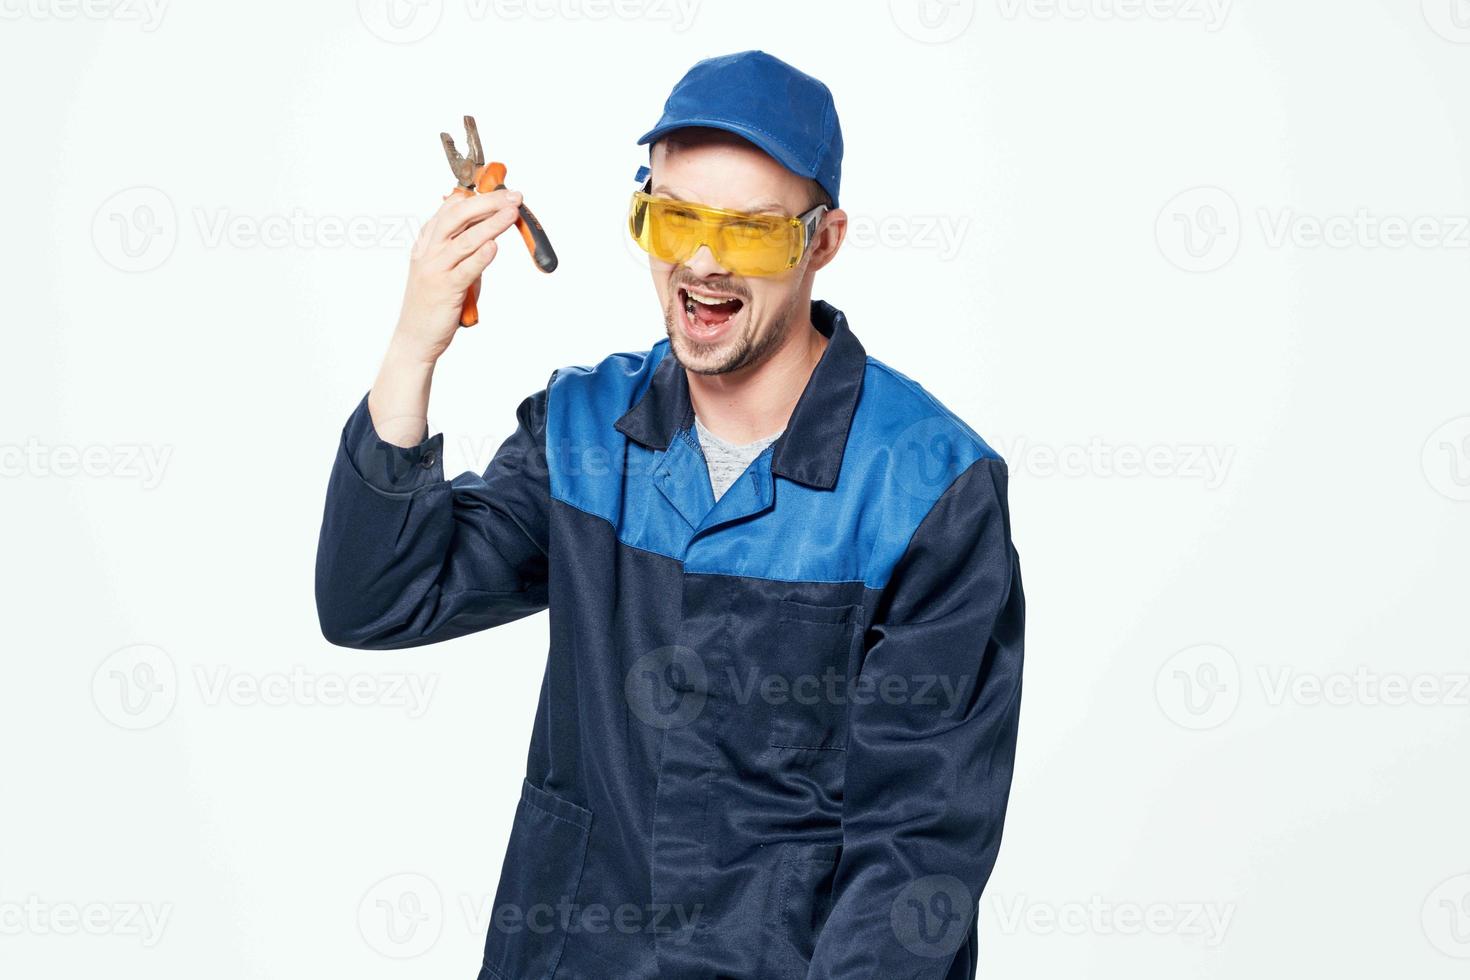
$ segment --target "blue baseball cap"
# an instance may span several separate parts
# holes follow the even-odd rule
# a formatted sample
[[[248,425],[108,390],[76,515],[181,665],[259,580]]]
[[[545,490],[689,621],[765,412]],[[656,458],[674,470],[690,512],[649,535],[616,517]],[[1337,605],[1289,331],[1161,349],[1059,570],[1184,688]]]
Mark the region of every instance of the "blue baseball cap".
[[[832,94],[822,82],[763,51],[751,50],[698,61],[678,82],[667,99],[661,120],[636,142],[648,145],[674,130],[687,127],[708,127],[732,132],[750,141],[797,175],[815,180],[838,206],[843,140]]]

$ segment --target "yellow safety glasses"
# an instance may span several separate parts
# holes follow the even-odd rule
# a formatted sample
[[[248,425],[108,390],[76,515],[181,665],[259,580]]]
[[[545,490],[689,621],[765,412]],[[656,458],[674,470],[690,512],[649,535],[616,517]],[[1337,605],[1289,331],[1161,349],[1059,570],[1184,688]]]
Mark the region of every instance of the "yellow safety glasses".
[[[799,262],[827,206],[821,204],[796,217],[777,214],[755,214],[726,210],[674,199],[658,197],[642,190],[633,193],[628,218],[629,232],[642,249],[663,262],[685,263],[702,246],[708,246],[721,266],[738,276],[771,276],[792,268]]]

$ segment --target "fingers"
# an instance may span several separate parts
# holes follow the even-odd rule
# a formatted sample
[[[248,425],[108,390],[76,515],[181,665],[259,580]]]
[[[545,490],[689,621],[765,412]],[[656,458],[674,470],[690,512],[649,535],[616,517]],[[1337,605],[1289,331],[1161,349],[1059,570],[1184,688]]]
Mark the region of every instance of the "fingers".
[[[497,253],[498,245],[493,238],[481,243],[476,249],[447,272],[455,288],[464,288],[478,281]]]
[[[469,226],[483,220],[493,212],[506,208],[512,208],[521,204],[521,196],[518,192],[507,189],[464,197],[455,196],[444,202],[436,216],[432,235],[435,243],[441,243],[459,235]]]
[[[472,254],[487,241],[495,238],[515,224],[519,213],[515,206],[508,206],[500,210],[495,211],[477,223],[468,226],[445,245],[445,258],[448,265],[455,265]]]

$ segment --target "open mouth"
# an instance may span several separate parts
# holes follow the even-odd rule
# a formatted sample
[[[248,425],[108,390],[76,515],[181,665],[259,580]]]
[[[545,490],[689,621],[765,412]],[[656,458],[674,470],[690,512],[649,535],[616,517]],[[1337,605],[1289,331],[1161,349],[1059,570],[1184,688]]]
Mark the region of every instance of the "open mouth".
[[[736,297],[680,287],[678,294],[687,332],[695,338],[704,341],[714,340],[726,332],[743,308],[744,302]]]

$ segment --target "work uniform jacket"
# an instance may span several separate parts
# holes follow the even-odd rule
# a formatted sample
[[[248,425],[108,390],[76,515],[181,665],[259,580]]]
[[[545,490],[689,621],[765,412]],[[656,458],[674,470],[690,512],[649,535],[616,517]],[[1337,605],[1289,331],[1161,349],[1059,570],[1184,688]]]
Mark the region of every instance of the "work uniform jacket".
[[[550,648],[521,794],[493,908],[479,980],[956,980],[975,976],[977,903],[997,855],[1012,773],[1021,685],[1024,597],[1008,520],[1006,464],[982,439],[915,382],[867,354],[838,309],[816,300],[811,320],[829,341],[781,435],[716,502],[694,429],[687,377],[662,338],[647,351],[612,354],[594,366],[561,367],[518,407],[518,425],[483,474],[443,478],[440,434],[406,450],[378,440],[364,398],[346,423],[330,480],[317,558],[316,597],[323,634],[334,644],[365,649],[405,648],[472,633],[549,609]]]

